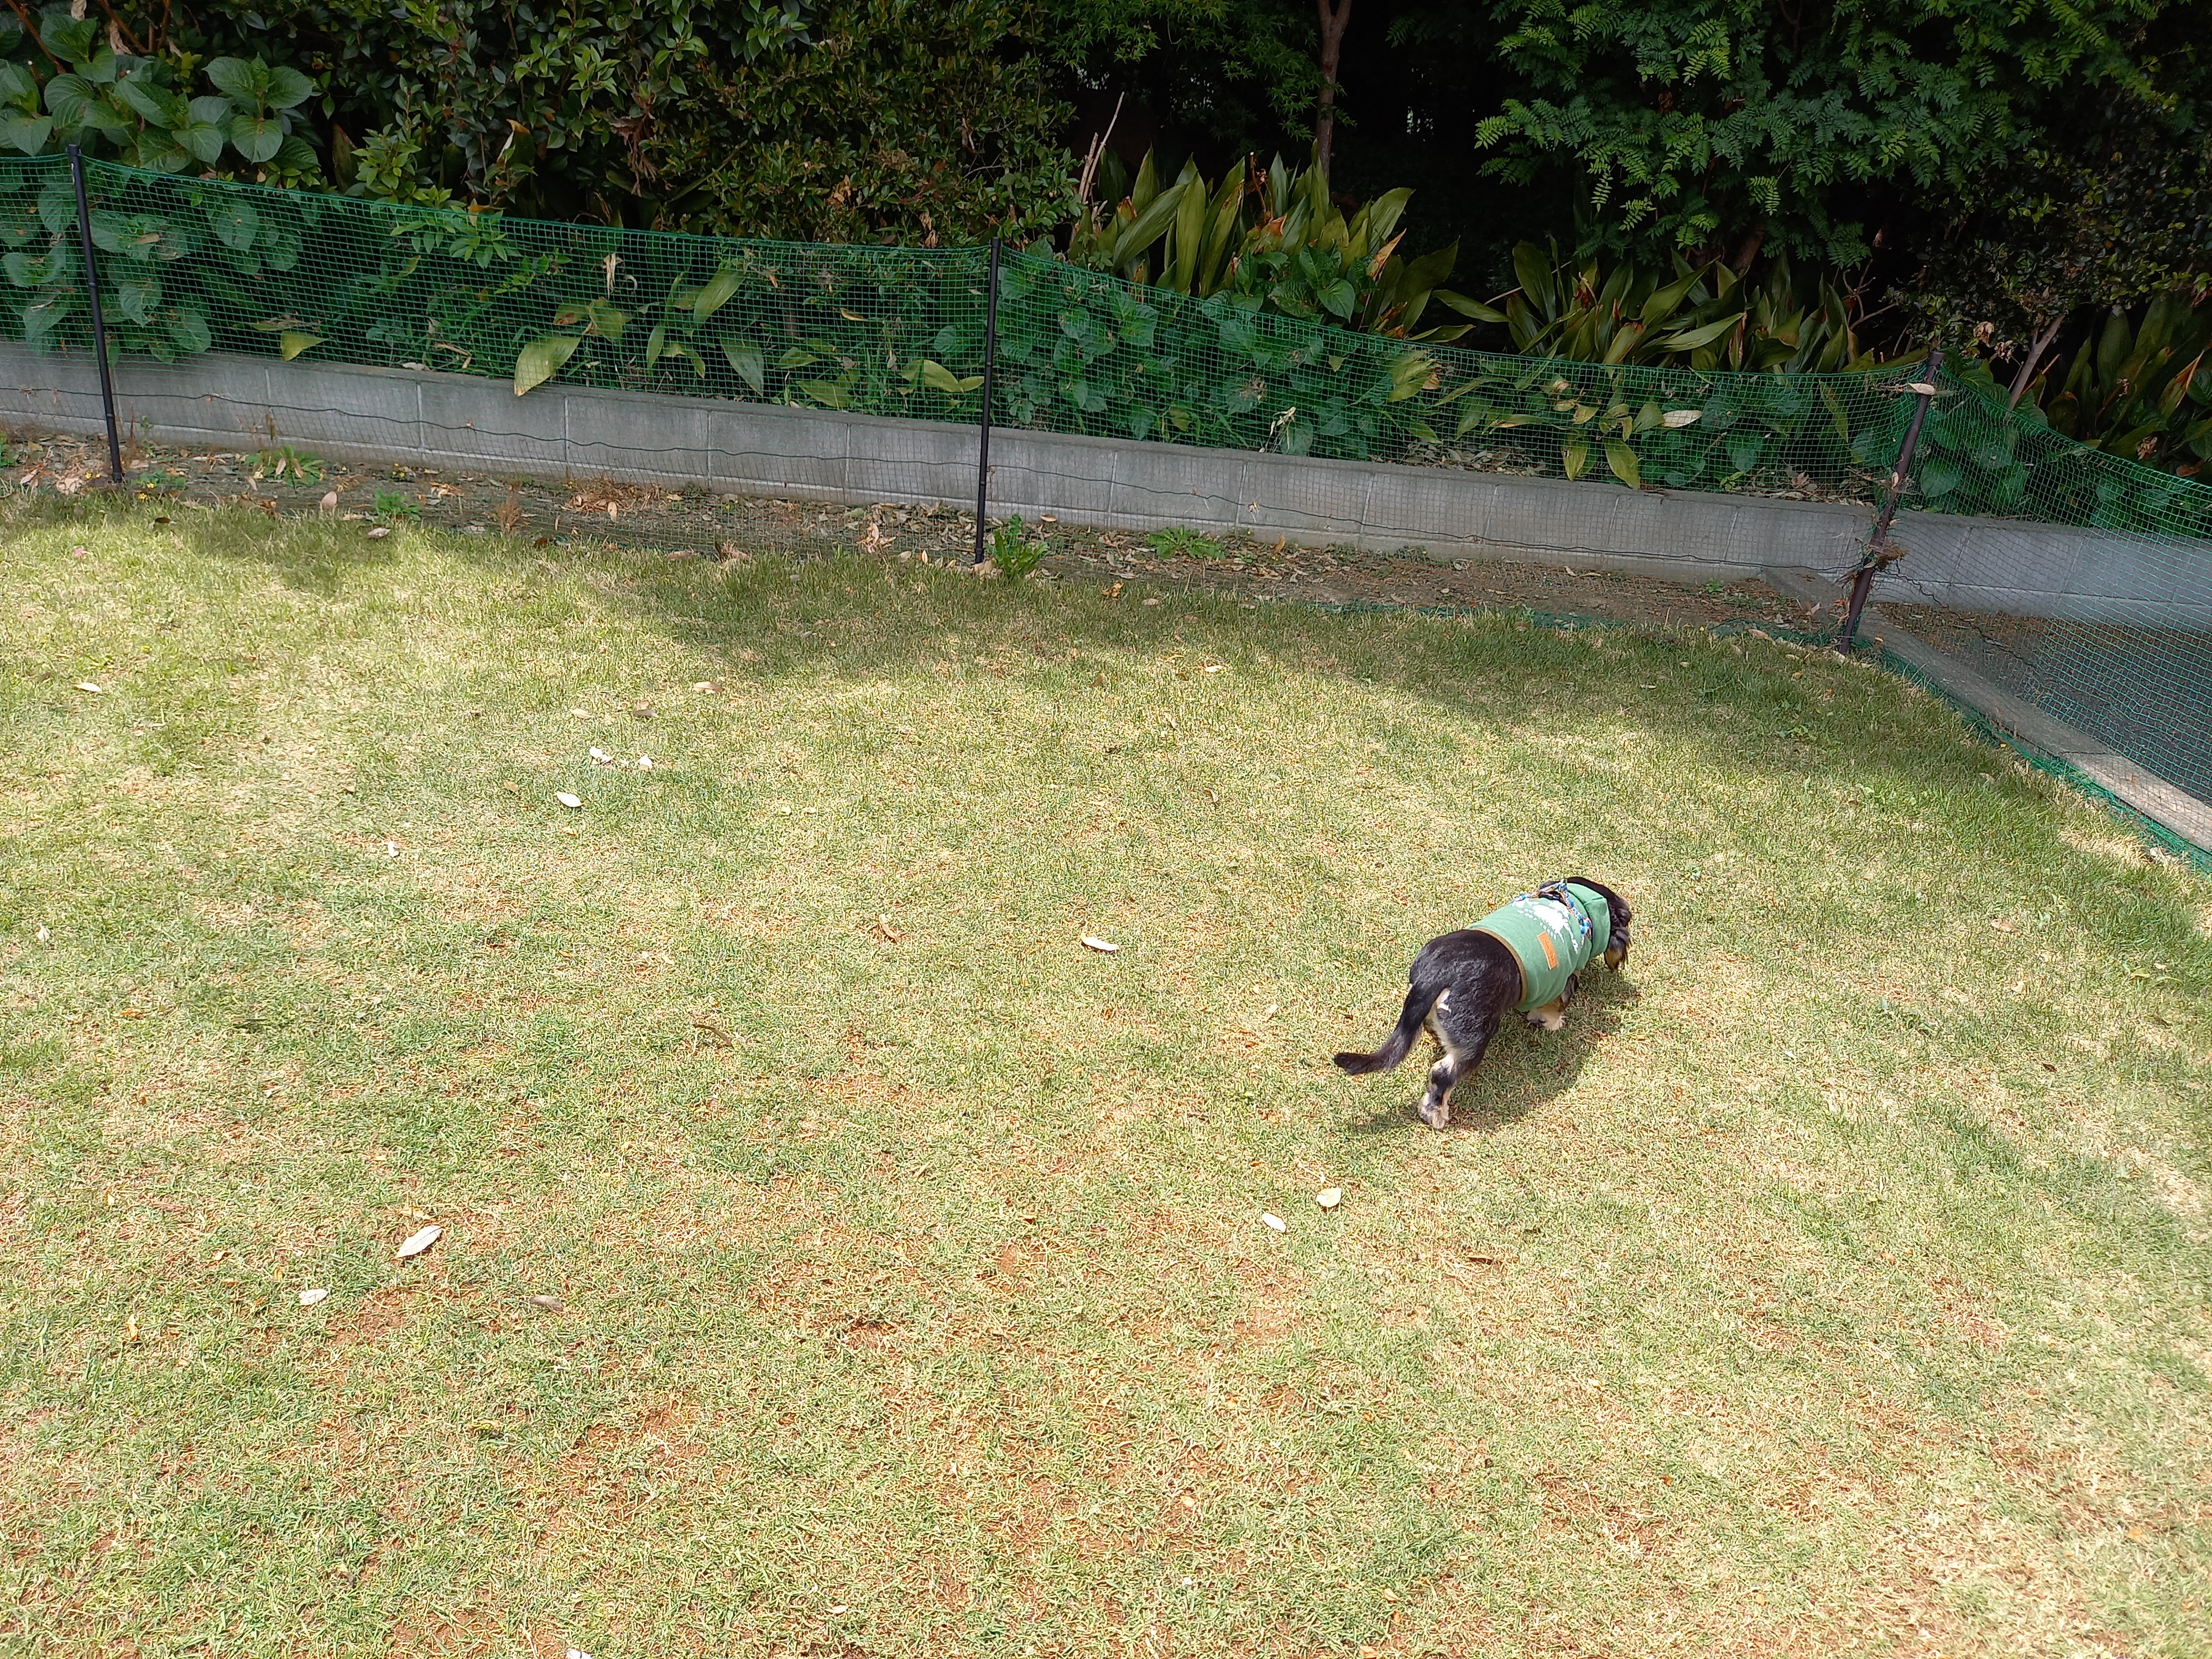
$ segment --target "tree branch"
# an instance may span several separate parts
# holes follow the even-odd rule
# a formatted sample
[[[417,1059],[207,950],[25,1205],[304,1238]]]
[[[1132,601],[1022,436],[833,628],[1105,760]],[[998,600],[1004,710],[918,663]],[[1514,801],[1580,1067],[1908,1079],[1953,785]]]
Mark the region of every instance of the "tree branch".
[[[2008,404],[2008,410],[2016,407],[2029,386],[2034,371],[2065,319],[2065,313],[2062,312],[2047,321],[2038,333],[2011,386]]]
[[[1323,82],[1318,99],[1315,130],[1316,161],[1325,182],[1330,172],[1335,119],[1334,108],[1341,45],[1353,0],[1338,0],[1333,9],[1329,0],[1316,0],[1321,29],[1320,67]]]

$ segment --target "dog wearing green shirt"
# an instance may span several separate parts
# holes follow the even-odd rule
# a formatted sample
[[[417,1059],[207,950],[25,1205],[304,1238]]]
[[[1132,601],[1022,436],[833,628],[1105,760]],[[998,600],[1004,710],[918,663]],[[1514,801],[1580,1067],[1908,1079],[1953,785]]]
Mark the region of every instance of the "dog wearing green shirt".
[[[1435,1129],[1448,1126],[1451,1091],[1480,1061],[1507,1012],[1516,1012],[1548,1031],[1561,1030],[1582,969],[1595,957],[1618,972],[1629,955],[1631,910],[1617,892],[1586,877],[1577,875],[1520,896],[1468,927],[1433,939],[1419,952],[1408,972],[1411,984],[1397,1027],[1372,1053],[1339,1053],[1334,1062],[1350,1075],[1389,1071],[1403,1060],[1425,1026],[1443,1052],[1431,1069],[1419,1110],[1423,1121]]]

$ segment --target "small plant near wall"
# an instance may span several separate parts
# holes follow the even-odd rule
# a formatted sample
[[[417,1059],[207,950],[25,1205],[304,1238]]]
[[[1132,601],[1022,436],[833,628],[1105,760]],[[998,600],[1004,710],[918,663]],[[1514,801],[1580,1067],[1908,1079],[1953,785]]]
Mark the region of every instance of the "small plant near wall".
[[[1027,577],[1036,570],[1048,549],[1042,534],[1033,535],[1027,531],[1019,514],[1015,514],[1004,525],[994,527],[991,536],[991,561],[1003,576],[1018,580]]]

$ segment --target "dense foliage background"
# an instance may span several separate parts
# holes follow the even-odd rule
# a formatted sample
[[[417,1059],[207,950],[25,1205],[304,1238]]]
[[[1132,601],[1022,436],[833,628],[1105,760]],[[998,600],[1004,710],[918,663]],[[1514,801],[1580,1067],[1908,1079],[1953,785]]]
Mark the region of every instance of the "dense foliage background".
[[[1990,364],[1991,393],[2065,419],[2184,469],[2212,457],[2212,375],[2196,384],[2212,263],[2212,0],[620,0],[582,9],[532,0],[167,0],[158,7],[82,0],[35,12],[15,1],[0,16],[0,146],[33,155],[72,141],[142,166],[563,219],[749,236],[935,246],[1000,234],[1156,281],[1175,270],[1174,181],[1188,179],[1182,246],[1231,250],[1222,282],[1291,310],[1355,290],[1368,327],[1409,331],[1421,307],[1370,303],[1370,291],[1436,295],[1487,346],[1649,353],[1743,314],[1721,361],[1785,368],[1944,345]],[[1328,215],[1286,226],[1267,203],[1271,159],[1299,171],[1325,106],[1334,125],[1324,197],[1344,210],[1334,243],[1285,278]],[[1398,239],[1374,258],[1441,262],[1364,276],[1349,253],[1361,202],[1393,203]],[[2160,433],[2142,434],[2140,349],[2161,375]]]

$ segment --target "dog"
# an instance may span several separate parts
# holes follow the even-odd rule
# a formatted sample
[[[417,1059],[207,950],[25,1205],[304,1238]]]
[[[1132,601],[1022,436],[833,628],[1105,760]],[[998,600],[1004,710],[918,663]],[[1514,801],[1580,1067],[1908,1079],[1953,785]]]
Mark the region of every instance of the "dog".
[[[1577,875],[1549,884],[1493,911],[1474,926],[1431,939],[1408,970],[1411,985],[1397,1026],[1373,1053],[1337,1053],[1334,1062],[1349,1075],[1363,1075],[1395,1068],[1425,1026],[1443,1051],[1431,1069],[1419,1109],[1423,1121],[1439,1131],[1448,1125],[1452,1090],[1478,1065],[1507,1012],[1517,1009],[1533,1024],[1557,1032],[1578,986],[1579,971],[1595,957],[1618,972],[1629,956],[1632,911],[1619,894],[1599,882]]]

